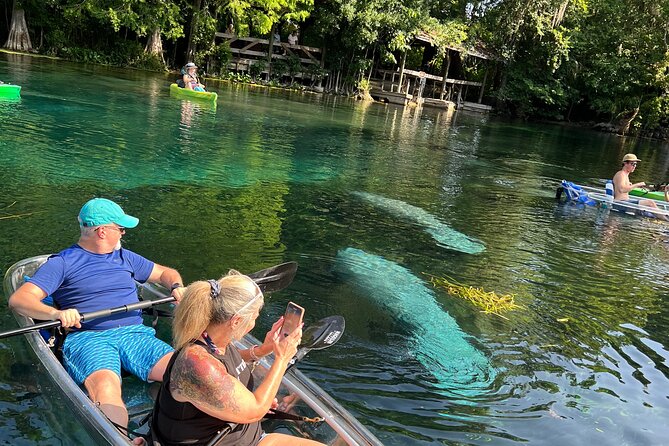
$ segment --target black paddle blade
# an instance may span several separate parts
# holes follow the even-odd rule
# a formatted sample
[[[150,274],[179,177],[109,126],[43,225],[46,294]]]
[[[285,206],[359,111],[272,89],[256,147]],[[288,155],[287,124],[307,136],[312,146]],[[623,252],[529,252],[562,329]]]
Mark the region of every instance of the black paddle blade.
[[[306,328],[303,332],[302,339],[299,349],[319,350],[330,346],[334,344],[340,339],[344,332],[345,328],[345,319],[341,316],[336,315],[324,318]]]
[[[298,266],[297,262],[288,262],[252,273],[247,275],[254,280],[264,294],[266,293],[283,289],[287,287],[293,280],[296,274]]]
[[[308,353],[313,350],[320,350],[334,345],[342,336],[345,328],[345,319],[341,316],[336,315],[327,317],[306,328],[303,332],[302,341],[295,355],[288,364],[288,369],[290,369]]]

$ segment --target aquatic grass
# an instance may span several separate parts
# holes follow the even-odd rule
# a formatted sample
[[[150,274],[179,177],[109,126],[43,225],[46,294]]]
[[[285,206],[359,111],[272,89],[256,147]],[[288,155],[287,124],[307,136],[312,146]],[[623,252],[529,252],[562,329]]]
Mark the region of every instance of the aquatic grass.
[[[447,276],[441,277],[423,273],[430,277],[430,282],[436,287],[442,288],[450,295],[462,298],[482,309],[483,313],[494,314],[507,320],[509,319],[500,313],[525,308],[515,303],[515,294],[498,294],[493,291],[486,291],[482,288],[464,285]]]
[[[38,212],[27,212],[29,213],[16,214],[0,215],[0,220],[10,219],[15,218],[21,218],[23,217],[32,215]],[[17,202],[15,201],[0,210],[1,211],[5,211],[5,210],[10,208],[16,204]],[[39,212],[43,212],[44,211],[39,211]]]

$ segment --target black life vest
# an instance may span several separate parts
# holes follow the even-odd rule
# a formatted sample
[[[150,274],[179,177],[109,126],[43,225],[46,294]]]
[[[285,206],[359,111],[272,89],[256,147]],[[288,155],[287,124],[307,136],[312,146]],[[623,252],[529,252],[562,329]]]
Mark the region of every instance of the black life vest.
[[[229,425],[234,426],[231,432],[226,435],[217,445],[222,446],[256,446],[261,437],[262,431],[260,421],[248,424],[233,424],[211,416],[201,411],[191,403],[175,401],[169,390],[171,370],[181,350],[174,353],[167,367],[155,404],[151,426],[151,432],[153,439],[159,442],[161,446],[184,445],[205,445],[210,441],[223,429]],[[249,390],[253,390],[253,377],[250,369],[242,358],[236,347],[229,344],[223,356],[212,354],[206,345],[196,340],[196,344],[203,346],[208,352],[221,361],[231,375],[236,376]]]

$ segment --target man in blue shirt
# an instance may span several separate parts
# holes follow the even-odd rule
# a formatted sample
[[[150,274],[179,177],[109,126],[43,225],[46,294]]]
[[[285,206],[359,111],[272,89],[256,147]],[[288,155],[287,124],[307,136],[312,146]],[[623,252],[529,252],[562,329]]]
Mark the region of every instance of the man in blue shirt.
[[[127,426],[128,414],[121,396],[121,368],[147,381],[161,381],[173,350],[169,345],[156,338],[154,329],[143,325],[140,310],[81,322],[81,313],[111,308],[138,302],[135,282],[157,282],[173,290],[172,294],[178,302],[183,292],[182,278],[176,270],[154,263],[131,251],[121,247],[121,238],[127,228],[134,228],[140,223],[138,219],[125,213],[119,205],[110,200],[95,197],[82,207],[78,217],[81,233],[77,243],[53,256],[24,284],[9,297],[9,306],[15,311],[38,320],[60,320],[62,325],[71,329],[63,346],[63,362],[69,374],[87,389],[89,396],[112,421],[121,426]],[[52,295],[55,306],[46,305],[41,301],[48,295]]]

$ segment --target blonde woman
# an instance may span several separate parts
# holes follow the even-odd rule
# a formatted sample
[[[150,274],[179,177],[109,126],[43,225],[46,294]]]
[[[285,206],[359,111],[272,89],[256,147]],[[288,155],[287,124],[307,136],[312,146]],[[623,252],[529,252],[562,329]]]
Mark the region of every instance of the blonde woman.
[[[285,338],[279,336],[283,318],[274,324],[261,345],[242,351],[233,345],[233,340],[240,339],[252,329],[264,303],[263,294],[253,280],[232,270],[221,279],[195,282],[188,286],[175,312],[173,327],[175,353],[167,368],[154,411],[152,426],[153,437],[165,446],[180,444],[207,444],[229,423],[233,429],[216,445],[260,446],[283,445],[318,445],[321,443],[276,433],[264,434],[259,421],[276,404],[275,397],[288,363],[295,354],[302,334],[301,326]],[[264,380],[255,387],[249,363],[273,352],[275,359]]]

